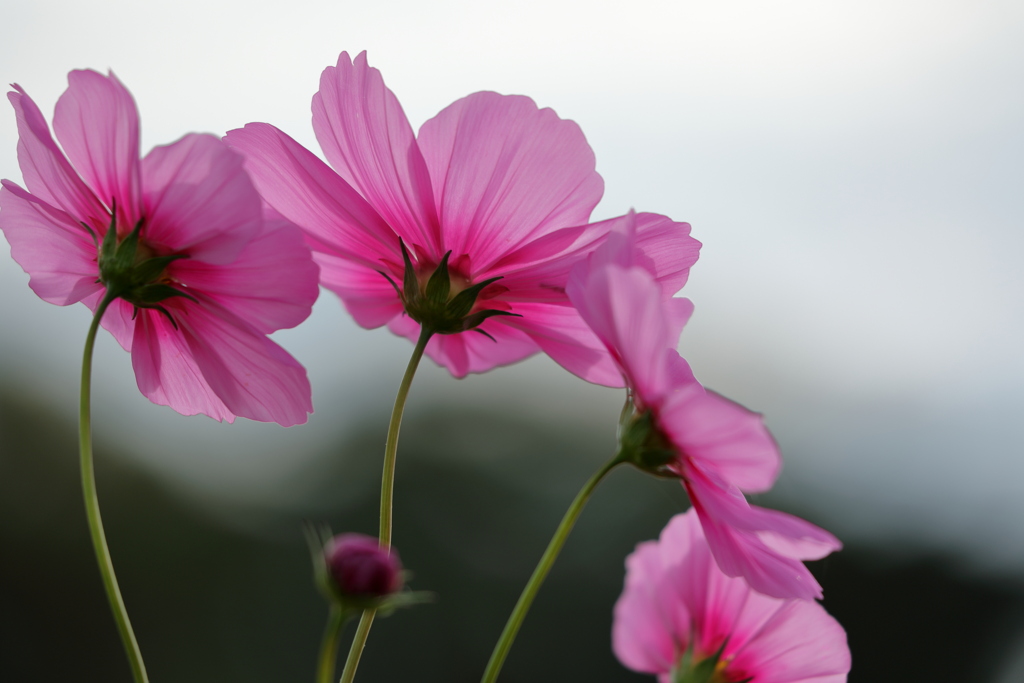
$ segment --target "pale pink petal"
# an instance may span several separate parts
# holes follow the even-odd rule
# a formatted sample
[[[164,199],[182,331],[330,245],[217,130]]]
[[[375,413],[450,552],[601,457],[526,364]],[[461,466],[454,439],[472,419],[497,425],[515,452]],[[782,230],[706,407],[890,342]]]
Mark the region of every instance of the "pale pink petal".
[[[697,460],[703,470],[713,472],[722,480],[747,492],[761,492],[770,489],[781,470],[782,462],[776,443],[764,425],[762,416],[712,391],[693,391],[687,384],[666,396],[659,409],[660,426],[685,457]]]
[[[302,233],[296,226],[282,219],[269,218],[265,223],[261,233],[245,245],[238,257],[228,268],[189,258],[173,262],[168,269],[169,276],[189,288],[199,291],[261,332],[268,333],[281,329],[294,327],[307,318],[318,295],[319,270],[302,238]]]
[[[104,232],[110,221],[110,214],[72,167],[51,137],[46,121],[36,105],[19,86],[15,85],[16,92],[9,92],[8,97],[15,110],[19,135],[18,150],[18,159],[26,187],[31,194],[54,207],[62,210],[76,221],[84,221],[95,230]]]
[[[134,341],[136,310],[133,305],[121,299],[116,299],[107,309],[101,321],[101,326],[112,334],[116,340],[126,351],[130,352]],[[105,289],[81,301],[95,314],[99,304],[106,292]]]
[[[30,276],[30,287],[43,300],[59,305],[71,304],[103,289],[96,281],[98,276],[97,251],[92,237],[74,218],[38,199],[10,181],[4,180],[0,192],[0,225],[11,247],[11,255]]]
[[[668,297],[681,287],[698,253],[700,244],[689,236],[689,224],[675,222],[656,214],[630,214],[584,226],[560,229],[530,241],[502,257],[485,271],[473,271],[472,278],[478,280],[502,276],[501,285],[511,290],[506,300],[564,302],[566,284],[574,267],[579,269],[577,276],[585,280],[588,273],[597,271],[612,262],[625,268],[638,266],[648,270],[661,287],[663,297]]]
[[[577,310],[571,307],[540,303],[517,303],[512,307],[515,312],[521,314],[521,318],[509,317],[501,319],[502,324],[522,330],[547,354],[556,362],[570,372],[587,381],[611,387],[624,387],[624,375],[602,342],[582,319]]]
[[[142,233],[147,242],[177,251],[188,252],[189,258],[213,264],[227,264],[235,260],[247,242],[259,234],[262,228],[262,212],[260,198],[243,167],[243,157],[212,135],[190,134],[169,145],[155,147],[142,161],[142,175],[144,183],[145,224]]]
[[[168,319],[155,310],[140,310],[137,317],[133,342],[132,362],[140,392],[155,404],[168,406],[184,415],[204,414],[218,421],[234,422],[235,415],[218,396],[204,376],[195,359],[186,336],[179,329],[175,329]]]
[[[593,272],[613,264],[625,268],[640,267],[650,272],[661,288],[663,297],[668,297],[679,291],[687,280],[690,267],[697,261],[701,244],[690,236],[690,224],[675,222],[663,215],[631,212],[587,227],[603,227],[607,234],[588,257],[585,266],[580,266],[582,278],[588,272]]]
[[[636,216],[637,233],[636,246],[641,255],[637,261],[652,272],[665,293],[670,295],[679,291],[686,283],[690,269],[698,260],[701,243],[690,236],[690,224],[682,222],[676,222],[663,215],[639,212]]]
[[[762,626],[736,655],[730,667],[743,672],[756,672],[756,681],[766,683],[824,683],[828,681],[845,681],[851,665],[850,653],[844,628],[815,601],[793,600],[784,603],[767,623]]]
[[[603,182],[595,169],[595,157],[576,123],[560,119],[551,109],[539,109],[528,97],[481,92],[456,101],[423,125],[417,138],[429,171],[446,244],[457,255],[470,253],[478,270],[485,270],[505,254],[532,239],[564,227],[584,224],[603,194]]]
[[[356,261],[371,267],[379,267],[379,258],[387,258],[396,263],[402,262],[397,235],[373,208],[354,189],[323,162],[284,133],[268,124],[250,123],[243,128],[229,131],[224,140],[245,155],[245,165],[262,197],[281,214],[304,230],[314,251],[331,254]]]
[[[343,258],[320,252],[314,252],[314,259],[320,267],[321,283],[340,297],[346,309],[357,323],[364,328],[371,329],[379,327],[404,313],[404,308],[394,287],[380,272]],[[380,270],[387,272],[389,270],[381,264]],[[400,280],[390,274],[400,285]]]
[[[705,474],[692,466],[685,469],[684,485],[698,514],[709,545],[721,570],[729,576],[743,576],[754,590],[772,597],[810,599],[822,597],[821,587],[800,560],[805,558],[785,555],[771,548],[760,539],[758,531],[769,531],[819,545],[834,537],[818,527],[797,518],[779,512],[770,517],[759,514],[763,509],[750,506],[737,488],[724,488],[716,484]],[[833,550],[840,546],[836,540]]]
[[[108,207],[116,200],[118,207],[118,218],[131,226],[139,219],[140,180],[139,167],[139,118],[135,103],[130,93],[112,73],[106,76],[91,70],[75,70],[68,74],[69,87],[57,101],[53,122],[54,131],[73,166],[93,191]]]
[[[339,57],[336,67],[327,67],[321,75],[319,91],[314,95],[312,105],[314,131],[327,159],[337,172],[362,195],[406,242],[423,247],[435,261],[442,256],[439,231],[430,178],[412,129],[396,97],[385,85],[379,71],[368,66],[365,52],[360,53],[353,62],[344,51]]]
[[[689,614],[686,605],[664,594],[668,584],[657,543],[647,542],[638,545],[635,551],[626,560],[627,571],[623,593],[615,604],[611,648],[622,664],[635,671],[652,674],[670,671],[689,644],[689,628],[680,631],[673,626],[675,622],[687,623]]]
[[[628,385],[632,387],[645,404],[653,403],[668,390],[667,352],[673,353],[682,327],[692,312],[692,305],[685,299],[663,300],[660,288],[648,271],[639,267],[623,268],[615,264],[588,272],[582,271],[574,272],[567,287],[568,296],[583,318],[605,344],[626,376]]]
[[[492,318],[484,322],[480,327],[493,336],[493,340],[478,332],[470,331],[448,335],[434,334],[426,348],[426,354],[438,364],[446,368],[458,379],[472,373],[482,373],[499,366],[506,365],[522,360],[539,351],[538,344],[521,331],[510,327]],[[389,329],[396,334],[414,341],[419,337],[420,326],[405,314],[393,319],[388,325]]]
[[[203,299],[197,304],[179,299],[168,300],[167,305],[179,329],[175,330],[165,316],[154,310],[139,310],[132,356],[141,391],[155,402],[168,405],[184,414],[204,413],[216,419],[231,420],[232,415],[289,426],[304,423],[312,411],[310,386],[302,366],[272,341],[208,299]]]

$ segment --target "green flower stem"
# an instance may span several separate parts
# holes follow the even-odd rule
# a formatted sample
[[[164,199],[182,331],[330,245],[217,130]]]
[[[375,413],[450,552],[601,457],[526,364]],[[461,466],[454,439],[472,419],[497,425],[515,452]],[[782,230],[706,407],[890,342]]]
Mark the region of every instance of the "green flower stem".
[[[494,683],[497,678],[519,630],[530,608],[535,597],[553,565],[589,498],[602,479],[615,467],[625,461],[621,453],[607,463],[586,482],[567,510],[515,606],[495,647],[480,683]]]
[[[342,629],[351,613],[336,604],[332,604],[330,610],[327,624],[323,638],[320,651],[316,683],[333,683],[334,679],[336,654]]]
[[[369,609],[363,611],[361,618],[359,623],[347,658],[345,667],[339,683],[353,683],[357,667],[371,627],[376,613],[376,609]]]
[[[435,331],[425,326],[421,326],[421,332],[401,383],[395,401],[387,434],[381,487],[379,540],[382,546],[390,548],[392,535],[394,483],[398,442],[401,423],[408,394],[412,381],[426,346]],[[358,664],[376,613],[374,609],[363,611],[343,672],[341,683],[349,683],[353,681]]]
[[[88,524],[98,566],[110,606],[131,667],[135,683],[149,683],[137,640],[132,629],[115,574],[101,519],[94,472],[91,429],[91,408],[90,404],[92,361],[95,340],[101,318],[109,306],[117,298],[108,292],[98,307],[88,332],[84,350],[81,381],[79,428],[80,461],[83,494]]]

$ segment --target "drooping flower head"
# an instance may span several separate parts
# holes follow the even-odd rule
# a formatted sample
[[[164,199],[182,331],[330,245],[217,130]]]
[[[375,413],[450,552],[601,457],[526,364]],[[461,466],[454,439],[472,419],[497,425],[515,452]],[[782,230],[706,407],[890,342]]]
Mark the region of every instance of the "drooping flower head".
[[[660,683],[845,683],[850,666],[850,654],[844,629],[817,602],[805,600],[782,600],[757,593],[742,579],[726,576],[716,564],[694,510],[673,517],[656,541],[642,542],[626,561],[627,571],[623,593],[615,605],[612,636],[613,650],[621,663],[632,670],[657,675]]]
[[[5,179],[0,190],[0,226],[11,246],[12,256],[30,276],[30,286],[44,300],[62,306],[81,301],[94,311],[109,294],[116,297],[101,322],[130,353],[140,390],[151,400],[185,414],[201,413],[230,422],[237,416],[289,425],[305,422],[311,409],[310,388],[304,368],[265,335],[279,329],[295,326],[308,316],[317,294],[317,269],[297,227],[264,207],[237,154],[212,135],[190,134],[139,158],[139,120],[133,97],[114,76],[83,70],[69,73],[69,87],[58,100],[53,120],[58,147],[40,110],[20,87],[9,93],[19,131],[18,156],[26,189]]]
[[[578,126],[525,97],[479,92],[457,101],[424,124],[415,136],[397,99],[362,53],[353,61],[343,52],[335,66],[324,70],[313,103],[313,129],[332,169],[281,131],[268,124],[254,123],[228,133],[226,140],[246,155],[248,168],[266,201],[305,230],[325,286],[337,293],[360,326],[371,328],[387,324],[393,332],[416,340],[423,325],[436,332],[426,353],[458,377],[517,361],[542,350],[567,369],[590,381],[621,386],[621,377],[606,350],[569,304],[563,289],[571,267],[605,238],[612,222],[586,224],[604,189],[592,152]],[[637,216],[640,248],[649,251],[668,287],[681,288],[701,245],[689,236],[689,226],[652,213]]]
[[[671,292],[658,282],[651,258],[636,247],[637,231],[633,215],[625,216],[603,245],[573,270],[566,290],[570,299],[613,357],[630,391],[634,410],[622,428],[621,447],[632,463],[649,472],[681,479],[702,523],[716,561],[728,576],[743,576],[758,592],[781,598],[820,598],[822,589],[801,561],[821,558],[842,545],[826,531],[788,514],[748,505],[743,493],[765,492],[772,486],[782,465],[777,447],[759,415],[713,392],[707,391],[696,381],[687,362],[676,351],[677,340],[693,309],[688,300],[671,298]]]

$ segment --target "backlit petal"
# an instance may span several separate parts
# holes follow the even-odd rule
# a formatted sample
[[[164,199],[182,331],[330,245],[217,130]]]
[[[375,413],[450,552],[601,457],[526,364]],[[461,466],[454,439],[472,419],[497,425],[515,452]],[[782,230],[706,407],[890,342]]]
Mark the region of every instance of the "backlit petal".
[[[539,109],[530,98],[479,92],[457,101],[424,124],[417,138],[429,170],[446,246],[457,254],[471,254],[476,268],[483,271],[505,254],[532,239],[564,227],[585,224],[603,192],[603,182],[595,169],[595,157],[576,123],[561,119],[550,109]]]
[[[327,67],[321,75],[319,91],[313,97],[313,129],[326,157],[338,174],[360,193],[407,243],[424,246],[435,261],[441,257],[440,236],[429,175],[411,127],[396,97],[385,85],[379,71],[368,66],[365,52],[359,54],[353,62],[343,51],[335,67]]]

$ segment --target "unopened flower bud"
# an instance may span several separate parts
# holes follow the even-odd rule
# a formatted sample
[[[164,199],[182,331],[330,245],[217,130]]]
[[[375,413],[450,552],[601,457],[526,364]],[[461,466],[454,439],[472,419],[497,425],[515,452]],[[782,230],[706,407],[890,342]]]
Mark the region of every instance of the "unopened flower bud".
[[[384,597],[400,590],[403,585],[403,575],[402,566],[397,553],[381,546],[376,538],[356,533],[347,533],[335,536],[325,545],[324,550],[328,572],[336,588],[343,596],[361,599],[371,599]]]

